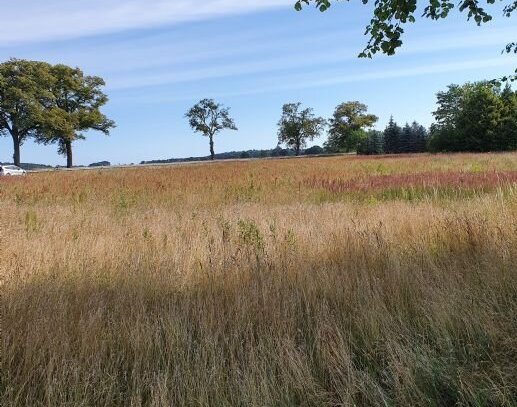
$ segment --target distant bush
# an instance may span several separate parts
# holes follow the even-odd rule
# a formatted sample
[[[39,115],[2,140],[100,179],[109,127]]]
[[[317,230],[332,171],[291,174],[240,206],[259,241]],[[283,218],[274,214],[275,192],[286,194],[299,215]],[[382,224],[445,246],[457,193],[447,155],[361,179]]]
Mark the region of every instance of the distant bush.
[[[311,155],[324,154],[325,152],[325,150],[321,147],[317,145],[315,145],[305,150],[304,153],[306,155]]]
[[[93,167],[106,166],[111,166],[111,163],[108,161],[102,161],[98,162],[89,164],[89,167]]]

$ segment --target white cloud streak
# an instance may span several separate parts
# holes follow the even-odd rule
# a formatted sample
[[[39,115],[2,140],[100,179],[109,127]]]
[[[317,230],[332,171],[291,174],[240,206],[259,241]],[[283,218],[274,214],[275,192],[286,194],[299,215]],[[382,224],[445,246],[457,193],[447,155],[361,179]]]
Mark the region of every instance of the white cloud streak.
[[[234,91],[220,91],[210,92],[210,97],[232,97],[282,92],[301,89],[322,88],[343,84],[369,81],[434,75],[457,72],[464,72],[498,68],[505,69],[510,69],[514,66],[511,58],[505,57],[486,59],[478,59],[421,65],[400,69],[381,69],[360,73],[339,74],[333,71],[319,71],[315,74],[308,73],[304,74],[281,76],[270,76],[251,86]],[[206,96],[206,92],[197,94],[179,94],[175,97],[156,97],[146,100],[139,97],[138,102],[160,103],[184,101],[197,99]],[[132,100],[132,96],[126,97],[121,96],[121,100]]]
[[[276,71],[291,70],[290,78],[296,75],[296,71],[305,68],[316,67],[320,70],[331,64],[341,64],[352,61],[356,66],[367,65],[364,60],[357,59],[355,47],[345,44],[319,49],[309,52],[304,49],[289,49],[285,54],[266,56],[259,55],[254,57],[245,55],[234,54],[233,58],[222,61],[212,61],[208,59],[202,67],[192,66],[187,69],[183,66],[168,65],[165,69],[156,69],[149,71],[136,70],[128,73],[119,73],[109,77],[108,86],[111,90],[174,84],[220,78],[225,78],[262,73],[272,73]],[[481,38],[474,38],[470,41],[454,38],[447,42],[444,37],[436,37],[428,42],[434,44],[444,44],[444,50],[455,50],[468,49],[481,46],[494,46],[504,40],[509,34],[507,30],[494,31],[484,42]],[[476,60],[474,67],[487,67],[505,65],[515,64],[515,59],[510,55],[506,55],[486,60]],[[420,48],[413,47],[403,52],[397,57],[399,61],[406,60],[412,54],[432,54],[440,49],[424,46]],[[470,62],[452,63],[432,65],[432,69],[444,69],[467,70],[471,68]],[[414,68],[407,69],[401,68],[393,72],[397,76],[411,75]],[[378,56],[379,61],[385,61],[391,59]],[[361,73],[358,77],[371,74]],[[426,69],[426,65],[419,69]]]
[[[237,14],[247,13],[275,8],[292,6],[292,0],[207,0],[201,1],[187,0],[52,0],[47,2],[39,0],[0,0],[1,4],[2,22],[0,26],[0,45],[6,46],[27,43],[69,39],[116,32],[132,29],[142,29]]]

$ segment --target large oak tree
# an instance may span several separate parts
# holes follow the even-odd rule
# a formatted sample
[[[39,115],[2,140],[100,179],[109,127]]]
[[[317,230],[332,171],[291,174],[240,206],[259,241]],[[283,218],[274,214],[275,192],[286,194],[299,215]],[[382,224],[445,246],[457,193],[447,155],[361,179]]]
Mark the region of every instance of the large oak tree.
[[[51,105],[47,108],[42,123],[42,133],[38,134],[37,141],[44,143],[58,143],[58,151],[67,157],[67,168],[72,167],[73,163],[72,145],[74,141],[85,138],[84,131],[94,130],[109,134],[110,129],[116,125],[99,110],[109,100],[101,88],[106,84],[102,78],[94,76],[87,76],[78,68],[74,68],[64,65],[56,65],[51,67],[52,82],[50,88],[53,97]]]
[[[13,59],[0,64],[0,135],[7,135],[11,137],[13,142],[13,161],[15,165],[20,165],[20,147],[28,138],[36,136],[41,129],[41,122],[45,112],[45,106],[50,104],[52,97],[49,86],[52,81],[51,66],[43,62]]]
[[[365,129],[372,127],[377,121],[378,117],[372,114],[367,113],[367,106],[357,101],[351,101],[340,104],[336,107],[332,117],[329,121],[330,126],[329,131],[329,137],[326,143],[327,149],[331,151],[343,151],[347,152],[356,151],[358,146],[366,135]]]

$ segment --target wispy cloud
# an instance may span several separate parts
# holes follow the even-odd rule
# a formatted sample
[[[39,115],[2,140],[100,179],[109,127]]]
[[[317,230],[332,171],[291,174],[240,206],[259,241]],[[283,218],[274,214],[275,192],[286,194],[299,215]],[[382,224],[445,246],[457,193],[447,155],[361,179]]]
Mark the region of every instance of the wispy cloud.
[[[324,79],[316,79],[304,82],[302,87],[314,87],[327,86],[344,83],[395,78],[400,78],[424,75],[447,73],[461,71],[466,71],[502,67],[513,67],[513,59],[506,57],[500,57],[488,59],[475,59],[435,64],[420,65],[412,67],[387,70],[380,70],[371,72],[352,74],[354,75],[331,75],[327,76],[320,74],[318,75]]]
[[[278,7],[288,7],[293,4],[291,0],[205,0],[201,2],[189,0],[129,0],[125,1],[111,0],[55,0],[48,2],[37,0],[19,0],[15,1],[2,1],[2,24],[0,24],[0,45],[10,45],[31,42],[68,39],[115,32],[130,29],[146,28],[235,14],[246,13]]]
[[[216,59],[209,50],[203,50],[197,54],[190,51],[174,61],[159,63],[150,69],[135,69],[108,75],[108,87],[113,90],[117,89],[138,88],[224,78],[234,78],[240,76],[247,76],[263,73],[272,78],[274,74],[285,70],[290,71],[286,79],[279,82],[285,83],[296,76],[301,70],[314,69],[321,73],[338,64],[341,71],[344,63],[348,63],[361,71],[356,76],[347,74],[345,78],[363,78],[370,79],[370,75],[377,75],[377,73],[364,73],[362,69],[370,65],[367,60],[357,59],[356,47],[351,44],[326,41],[326,37],[345,37],[344,32],[331,32],[319,37],[315,35],[304,37],[299,47],[292,43],[286,44],[269,41],[250,41],[245,48],[234,46],[229,55],[219,54]],[[397,56],[397,60],[404,65],[413,58],[412,54],[435,55],[441,51],[440,45],[444,46],[442,52],[492,46],[497,47],[510,33],[510,29],[498,29],[475,35],[469,41],[457,36],[450,39],[447,33],[433,36],[421,42],[422,46],[418,47],[410,45]],[[466,62],[451,62],[455,54],[448,54],[446,63],[427,65],[417,68],[401,68],[394,70],[392,74],[398,77],[414,74],[415,69],[421,70],[425,73],[435,73],[437,69],[454,70],[466,70],[478,67],[495,67],[515,63],[515,58],[509,55]],[[395,57],[391,58],[377,56],[377,67],[382,66],[382,61],[394,61]],[[192,61],[205,59],[203,64],[183,64],[189,57]],[[307,76],[303,74],[302,83],[307,83]],[[387,75],[387,71],[379,71],[381,75]],[[260,52],[263,45],[267,53]],[[329,78],[328,74],[319,76]],[[494,56],[498,54],[496,47]]]
[[[165,72],[161,70],[150,72],[135,72],[128,75],[116,75],[112,80],[108,80],[108,90],[131,88],[137,88],[214,79],[225,78],[262,73],[271,73],[277,71],[300,69],[304,67],[320,66],[326,64],[341,62],[356,58],[352,50],[337,46],[334,53],[318,52],[307,55],[295,54],[289,54],[284,56],[247,60],[243,59],[238,62],[230,62],[214,64],[209,63],[204,67],[191,67],[187,70],[183,67],[166,67]]]
[[[413,77],[458,72],[464,72],[498,68],[505,69],[510,69],[514,66],[512,58],[506,57],[487,59],[475,59],[443,63],[425,64],[404,68],[378,69],[367,72],[345,73],[340,73],[334,70],[318,70],[317,72],[285,75],[271,75],[267,77],[234,91],[218,91],[210,92],[210,97],[231,97],[262,94],[267,93],[275,93],[301,89],[324,88],[342,84],[401,78]],[[162,97],[155,95],[149,99],[139,97],[135,98],[140,102],[159,103],[184,101],[191,100],[206,96],[206,90],[201,93],[191,93],[186,94],[178,93],[172,97]],[[121,99],[132,100],[131,96],[120,96]]]

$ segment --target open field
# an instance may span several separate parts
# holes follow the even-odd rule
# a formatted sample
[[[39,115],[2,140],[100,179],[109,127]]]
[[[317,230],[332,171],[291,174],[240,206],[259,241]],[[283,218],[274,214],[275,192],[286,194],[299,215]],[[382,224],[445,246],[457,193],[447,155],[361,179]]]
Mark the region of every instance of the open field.
[[[198,165],[45,173],[0,180],[1,365],[0,400],[1,406],[293,406],[517,406],[517,153],[503,154],[420,155],[396,157],[340,157],[212,163]]]

